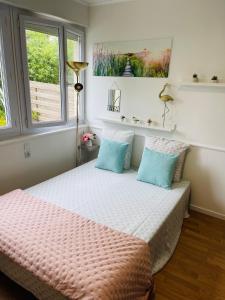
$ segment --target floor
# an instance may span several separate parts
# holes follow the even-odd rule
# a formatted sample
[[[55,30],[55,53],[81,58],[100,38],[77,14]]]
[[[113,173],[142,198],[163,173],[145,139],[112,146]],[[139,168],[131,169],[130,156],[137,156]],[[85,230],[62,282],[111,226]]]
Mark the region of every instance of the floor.
[[[36,300],[36,298],[19,286],[12,281],[10,280],[1,273],[0,274],[0,300]]]
[[[156,300],[225,300],[225,221],[220,220],[201,214],[192,211],[191,218],[185,220],[181,237],[175,253],[171,260],[164,269],[155,276],[156,290]]]
[[[178,245],[174,255],[165,268],[155,276],[156,290],[156,300],[225,300],[225,221],[219,220],[193,211],[190,218],[184,221],[183,231]],[[0,272],[0,300],[34,300],[34,297],[5,277]]]

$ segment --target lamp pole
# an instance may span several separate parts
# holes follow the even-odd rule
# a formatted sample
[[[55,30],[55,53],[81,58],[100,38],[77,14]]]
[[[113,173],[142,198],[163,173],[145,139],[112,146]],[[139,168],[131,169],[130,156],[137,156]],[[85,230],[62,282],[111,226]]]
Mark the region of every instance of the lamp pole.
[[[76,92],[77,97],[76,102],[76,135],[75,142],[76,140],[75,153],[75,167],[77,167],[79,163],[78,160],[78,156],[79,138],[79,105],[80,93],[83,89],[83,84],[79,82],[79,77],[80,71],[85,69],[88,67],[88,63],[86,62],[68,61],[67,60],[67,65],[75,72],[76,76],[76,82],[74,86],[74,88]]]
[[[78,161],[78,153],[79,153],[79,160],[80,158],[80,151],[78,152],[78,148],[80,150],[80,144],[79,146],[80,141],[79,136],[79,105],[80,93],[83,89],[83,85],[80,83],[79,82],[79,74],[76,74],[77,81],[75,85],[74,84],[74,88],[75,90],[77,95],[76,104],[76,145],[75,162],[75,167],[77,167],[79,162]]]

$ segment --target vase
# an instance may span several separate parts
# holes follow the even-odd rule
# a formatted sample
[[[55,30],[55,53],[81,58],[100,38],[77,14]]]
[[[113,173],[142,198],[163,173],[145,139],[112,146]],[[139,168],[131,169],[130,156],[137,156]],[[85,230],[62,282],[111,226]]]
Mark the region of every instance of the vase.
[[[88,147],[92,147],[92,140],[88,140],[86,143],[87,148]]]

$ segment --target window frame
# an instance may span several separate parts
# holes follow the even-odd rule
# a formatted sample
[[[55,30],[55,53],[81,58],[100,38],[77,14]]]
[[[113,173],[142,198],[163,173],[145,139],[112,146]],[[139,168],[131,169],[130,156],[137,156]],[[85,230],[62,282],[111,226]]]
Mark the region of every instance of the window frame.
[[[47,20],[41,18],[28,16],[24,15],[20,15],[20,27],[21,49],[24,83],[25,99],[26,103],[27,125],[28,129],[33,128],[51,127],[54,126],[66,125],[67,121],[66,112],[67,107],[66,103],[65,82],[65,50],[63,40],[64,39],[63,26],[55,21]],[[60,86],[61,108],[61,121],[43,122],[37,123],[33,123],[32,121],[31,98],[30,93],[29,74],[27,56],[26,38],[25,31],[25,26],[26,22],[32,24],[42,26],[53,27],[51,28],[57,29],[58,33],[59,49],[59,70]]]
[[[5,139],[12,136],[17,135],[21,133],[19,107],[16,81],[14,59],[15,61],[14,55],[13,46],[11,42],[13,33],[11,29],[11,15],[10,8],[4,4],[0,4],[0,45],[2,53],[2,57],[0,58],[1,62],[3,76],[4,82],[3,84],[4,88],[4,95],[6,98],[7,115],[9,115],[10,121],[9,126],[4,127],[0,127],[0,140]]]

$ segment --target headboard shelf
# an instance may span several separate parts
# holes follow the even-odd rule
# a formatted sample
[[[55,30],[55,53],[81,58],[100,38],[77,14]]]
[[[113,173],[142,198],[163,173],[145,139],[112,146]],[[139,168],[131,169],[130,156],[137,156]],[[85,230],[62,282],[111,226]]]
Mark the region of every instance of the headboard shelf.
[[[134,123],[125,121],[121,121],[116,119],[111,119],[103,117],[102,117],[98,119],[106,123],[114,124],[128,127],[132,127],[144,129],[153,130],[164,132],[169,132],[171,133],[175,131],[176,129],[176,125],[175,125],[172,127],[163,127],[151,125],[146,124]]]

